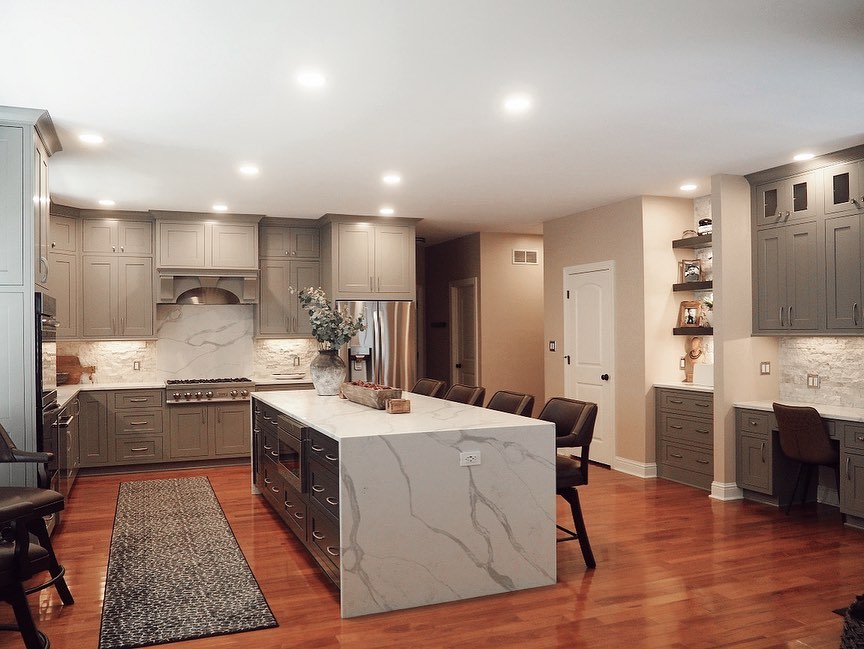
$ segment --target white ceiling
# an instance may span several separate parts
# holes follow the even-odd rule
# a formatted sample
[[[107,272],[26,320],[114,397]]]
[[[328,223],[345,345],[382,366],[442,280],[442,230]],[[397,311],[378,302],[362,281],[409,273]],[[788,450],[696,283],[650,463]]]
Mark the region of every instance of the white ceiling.
[[[679,195],[682,182],[694,180],[708,193],[707,178],[716,173],[743,174],[786,163],[800,149],[822,153],[864,142],[864,3],[860,0],[387,0],[149,0],[142,2],[82,0],[1,0],[0,5],[0,104],[48,109],[65,148],[52,159],[51,186],[55,202],[95,209],[100,198],[114,198],[117,209],[207,211],[218,201],[234,212],[313,219],[325,213],[376,214],[382,205],[393,205],[397,216],[424,218],[418,230],[432,242],[474,231],[538,231],[537,223],[640,194]],[[524,118],[505,116],[499,107],[505,94],[518,90],[532,93],[535,106]],[[327,74],[328,86],[314,93],[297,86],[295,72],[311,65]],[[80,132],[99,132],[106,140],[100,147],[86,147],[76,139]],[[263,170],[255,180],[239,177],[236,166],[250,160]],[[398,188],[384,187],[379,178],[388,170],[399,170],[404,180]]]

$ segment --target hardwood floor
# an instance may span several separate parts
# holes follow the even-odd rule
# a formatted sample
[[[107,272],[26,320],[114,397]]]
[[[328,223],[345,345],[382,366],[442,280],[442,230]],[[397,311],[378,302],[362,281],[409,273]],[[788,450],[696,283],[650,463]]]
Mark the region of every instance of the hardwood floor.
[[[57,649],[96,648],[98,641],[102,597],[117,489],[120,481],[207,474],[237,538],[279,623],[279,628],[171,644],[175,649],[234,648],[375,648],[390,649],[466,647],[607,648],[812,647],[837,649],[843,619],[831,612],[864,591],[864,532],[843,528],[836,509],[812,506],[786,515],[772,508],[747,502],[722,503],[708,499],[707,493],[662,480],[644,480],[601,469],[592,470],[590,484],[579,491],[598,568],[587,572],[577,542],[558,545],[558,584],[552,587],[347,620],[339,618],[338,592],[328,583],[299,544],[258,496],[250,495],[248,468],[234,467],[206,470],[86,477],[76,482],[63,527],[54,541],[76,603],[64,608],[52,588],[30,598],[39,625]],[[21,647],[17,634],[2,633],[0,647]],[[559,497],[558,520],[567,523],[567,507]],[[11,620],[9,606],[0,606],[0,622]]]

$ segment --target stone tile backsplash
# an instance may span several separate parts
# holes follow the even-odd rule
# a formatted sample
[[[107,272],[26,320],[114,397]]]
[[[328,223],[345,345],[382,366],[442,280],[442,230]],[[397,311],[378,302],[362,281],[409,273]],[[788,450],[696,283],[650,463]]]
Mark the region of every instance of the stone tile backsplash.
[[[784,400],[864,408],[864,337],[783,337],[779,342],[780,398]],[[820,388],[808,388],[807,383],[807,374],[818,374],[821,384]]]
[[[172,378],[230,377],[243,376],[265,379],[274,373],[304,371],[308,374],[308,368],[318,349],[315,339],[253,339],[254,325],[254,308],[249,305],[158,305],[156,326],[157,341],[58,341],[58,355],[78,356],[82,366],[92,366],[96,368],[92,376],[83,373],[80,383],[119,384],[153,383]],[[140,362],[140,370],[133,370],[135,361]]]

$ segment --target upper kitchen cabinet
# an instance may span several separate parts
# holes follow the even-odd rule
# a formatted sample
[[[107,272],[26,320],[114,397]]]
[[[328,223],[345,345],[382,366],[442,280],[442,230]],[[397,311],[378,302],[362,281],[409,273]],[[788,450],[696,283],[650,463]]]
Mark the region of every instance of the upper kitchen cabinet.
[[[155,307],[153,296],[153,276],[152,257],[105,256],[85,255],[83,261],[81,293],[83,305],[82,312],[82,336],[86,338],[111,339],[124,338],[139,339],[153,337],[153,314]]]
[[[826,250],[826,284],[827,292],[826,325],[828,330],[838,333],[860,333],[864,328],[864,268],[861,263],[864,244],[862,237],[862,215],[851,214],[825,220]]]
[[[824,192],[824,204],[826,216],[864,213],[864,160],[827,167],[823,172]]]
[[[78,210],[60,205],[52,204],[50,217],[49,258],[50,277],[47,289],[49,294],[56,299],[58,325],[57,334],[58,339],[78,338],[79,327],[78,320],[80,293],[78,242],[80,220],[77,216]]]
[[[45,110],[4,107],[0,109],[0,230],[4,234],[0,239],[0,285],[21,287],[32,293],[34,285],[45,289],[49,280],[49,215],[50,203],[48,183],[48,158],[62,148],[50,117]]]
[[[364,219],[327,215],[323,230],[324,250],[322,256],[326,288],[333,299],[415,299],[415,228],[413,219]]]
[[[757,227],[787,223],[809,219],[814,219],[817,215],[817,175],[813,172],[809,172],[794,177],[766,183],[756,187],[754,202],[754,218]]]
[[[151,221],[140,221],[112,218],[88,218],[83,221],[83,236],[82,253],[87,254],[112,254],[138,256],[145,255],[152,255],[153,249],[153,226]]]
[[[259,231],[259,243],[260,257],[265,258],[320,259],[320,237],[318,227],[299,227],[284,225],[266,225],[262,222]]]
[[[258,266],[258,216],[236,216],[221,218],[218,222],[203,215],[191,215],[187,218],[177,219],[177,213],[157,213],[157,265],[160,269],[235,270],[256,271]]]

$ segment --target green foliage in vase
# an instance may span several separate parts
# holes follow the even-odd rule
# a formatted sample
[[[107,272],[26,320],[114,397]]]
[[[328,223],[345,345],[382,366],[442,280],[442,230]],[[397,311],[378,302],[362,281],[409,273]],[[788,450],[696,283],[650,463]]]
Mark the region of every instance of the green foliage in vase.
[[[313,335],[319,343],[320,349],[337,349],[351,340],[357,333],[366,329],[366,324],[362,314],[356,319],[352,318],[346,309],[337,309],[332,306],[321,288],[308,287],[299,291],[298,298],[302,308],[309,313]]]

